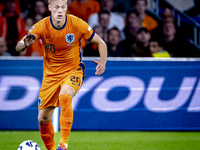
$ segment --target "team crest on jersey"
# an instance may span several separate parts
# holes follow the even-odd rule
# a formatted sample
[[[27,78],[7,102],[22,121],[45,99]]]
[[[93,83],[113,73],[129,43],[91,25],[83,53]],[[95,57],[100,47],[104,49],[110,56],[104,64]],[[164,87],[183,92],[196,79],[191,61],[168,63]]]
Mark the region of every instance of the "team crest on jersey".
[[[66,42],[71,43],[73,43],[75,40],[74,34],[70,33],[66,35]]]
[[[42,104],[42,99],[40,98],[38,98],[38,105],[41,106]]]

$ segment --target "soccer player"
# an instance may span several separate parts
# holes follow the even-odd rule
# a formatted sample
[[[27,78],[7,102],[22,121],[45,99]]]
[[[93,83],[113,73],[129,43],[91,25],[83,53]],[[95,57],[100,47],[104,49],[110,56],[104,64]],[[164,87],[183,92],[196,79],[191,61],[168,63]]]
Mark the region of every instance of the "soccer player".
[[[54,130],[51,122],[53,113],[55,107],[61,107],[60,121],[61,131],[61,136],[59,145],[57,150],[66,150],[68,146],[68,141],[71,130],[73,120],[72,99],[75,95],[81,86],[84,80],[84,74],[85,66],[81,60],[80,46],[80,42],[81,38],[88,40],[97,45],[99,51],[100,57],[100,61],[92,61],[97,64],[96,69],[95,75],[101,75],[105,70],[106,61],[107,57],[107,47],[105,43],[93,30],[88,24],[79,18],[71,15],[66,15],[67,7],[67,0],[49,0],[48,8],[51,12],[51,16],[45,18],[34,25],[30,29],[28,33],[22,40],[17,43],[16,47],[16,51],[21,52],[34,43],[36,39],[41,39],[44,45],[43,74],[43,79],[39,95],[38,103],[39,113],[38,117],[40,133],[44,143],[46,149],[51,150],[55,150],[54,134]]]

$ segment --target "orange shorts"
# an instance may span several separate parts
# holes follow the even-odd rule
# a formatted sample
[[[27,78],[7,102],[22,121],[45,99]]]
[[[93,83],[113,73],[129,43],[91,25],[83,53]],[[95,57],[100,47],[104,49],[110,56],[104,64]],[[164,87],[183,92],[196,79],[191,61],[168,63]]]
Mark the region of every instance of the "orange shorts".
[[[43,109],[48,107],[50,106],[59,107],[59,94],[60,90],[63,85],[68,85],[72,86],[75,90],[77,93],[83,83],[85,78],[84,71],[81,67],[81,70],[80,67],[78,67],[74,70],[69,72],[61,78],[54,80],[45,80],[43,79],[39,95],[38,103],[38,107],[39,109]]]

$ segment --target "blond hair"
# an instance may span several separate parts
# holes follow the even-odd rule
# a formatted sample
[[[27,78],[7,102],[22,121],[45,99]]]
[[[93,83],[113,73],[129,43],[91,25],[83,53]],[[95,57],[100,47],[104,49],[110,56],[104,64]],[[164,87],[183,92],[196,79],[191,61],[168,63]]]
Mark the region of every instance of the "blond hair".
[[[48,0],[48,4],[51,4],[52,1],[60,1],[58,0]],[[66,1],[67,4],[67,0],[63,0],[61,1]]]

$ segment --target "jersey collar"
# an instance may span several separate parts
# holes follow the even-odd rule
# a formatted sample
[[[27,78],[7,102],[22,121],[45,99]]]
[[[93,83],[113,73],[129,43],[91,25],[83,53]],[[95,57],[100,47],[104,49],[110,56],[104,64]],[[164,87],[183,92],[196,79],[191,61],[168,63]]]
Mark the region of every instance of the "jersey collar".
[[[55,27],[52,20],[52,16],[50,16],[50,21],[53,28],[57,30],[61,30],[66,26],[67,20],[67,15],[65,15],[66,19],[64,25],[60,28]]]

